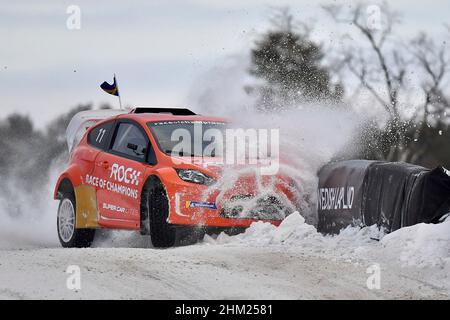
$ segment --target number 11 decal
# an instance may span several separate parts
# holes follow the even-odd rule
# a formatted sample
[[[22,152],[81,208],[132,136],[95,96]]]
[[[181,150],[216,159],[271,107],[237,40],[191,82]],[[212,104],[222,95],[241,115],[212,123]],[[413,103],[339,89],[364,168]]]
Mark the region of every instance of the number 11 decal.
[[[106,129],[100,129],[97,137],[96,140],[97,143],[101,143],[104,136],[106,132]]]

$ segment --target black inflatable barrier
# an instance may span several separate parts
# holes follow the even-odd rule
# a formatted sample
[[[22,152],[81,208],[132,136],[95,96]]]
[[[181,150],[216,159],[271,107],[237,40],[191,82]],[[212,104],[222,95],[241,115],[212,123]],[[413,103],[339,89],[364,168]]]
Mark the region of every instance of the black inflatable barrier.
[[[384,227],[389,233],[402,227],[409,226],[419,223],[437,223],[441,217],[450,212],[450,177],[447,170],[442,167],[438,167],[432,170],[419,166],[406,163],[359,160],[351,160],[331,163],[325,166],[319,171],[318,202],[318,231],[327,234],[333,234],[350,225],[369,226],[375,224]]]

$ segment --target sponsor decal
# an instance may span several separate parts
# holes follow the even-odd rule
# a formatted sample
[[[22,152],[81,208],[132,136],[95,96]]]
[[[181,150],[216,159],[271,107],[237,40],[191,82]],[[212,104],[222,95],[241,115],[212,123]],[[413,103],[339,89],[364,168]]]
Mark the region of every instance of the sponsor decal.
[[[138,186],[139,184],[139,178],[141,174],[141,172],[136,170],[132,168],[126,168],[125,166],[114,163],[111,168],[111,171],[110,178],[115,180],[116,181],[121,182]]]
[[[114,205],[113,204],[103,203],[103,209],[104,209],[121,213],[125,213],[126,209],[122,207]]]
[[[338,210],[342,209],[344,210],[348,210],[352,209],[353,201],[354,199],[355,189],[352,185],[348,187],[339,187],[323,188],[319,188],[318,193],[318,204],[319,210]]]
[[[130,197],[134,199],[138,199],[138,197],[139,193],[137,189],[135,189],[110,181],[94,176],[87,174],[85,178],[85,184],[90,185],[96,188],[102,189]]]
[[[210,121],[202,120],[191,121],[193,120],[176,120],[172,121],[163,121],[150,123],[154,126],[157,126],[175,124],[197,124],[210,125],[208,124],[217,125],[223,125],[225,128],[226,124],[225,122]]]
[[[108,203],[103,203],[102,208],[109,211],[121,213],[125,215],[139,215],[139,211],[133,208],[127,208],[112,204]]]
[[[123,185],[122,183],[133,186],[138,186],[140,181],[139,179],[142,173],[132,168],[128,168],[122,165],[115,163],[111,166],[110,180],[104,179],[94,176],[87,174],[85,178],[85,184],[93,186],[97,188],[102,189],[130,197],[134,199],[138,199],[138,195],[139,193],[137,189]]]
[[[217,209],[217,207],[215,203],[205,202],[190,201],[186,201],[186,208],[202,208]]]

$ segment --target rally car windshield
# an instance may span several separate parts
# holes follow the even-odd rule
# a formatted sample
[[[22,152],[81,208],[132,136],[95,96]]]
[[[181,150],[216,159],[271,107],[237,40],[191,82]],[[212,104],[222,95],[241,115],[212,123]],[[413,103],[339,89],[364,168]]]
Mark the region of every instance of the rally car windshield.
[[[147,123],[161,151],[167,154],[174,156],[199,157],[203,156],[214,157],[221,157],[223,154],[223,138],[227,124],[225,122],[205,121],[195,121],[182,120],[178,121],[164,121]]]

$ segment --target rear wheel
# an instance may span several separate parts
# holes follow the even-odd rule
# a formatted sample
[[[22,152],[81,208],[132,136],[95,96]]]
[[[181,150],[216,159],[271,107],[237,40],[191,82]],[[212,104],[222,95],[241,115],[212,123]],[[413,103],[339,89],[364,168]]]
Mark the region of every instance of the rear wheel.
[[[59,240],[62,246],[67,248],[76,247],[80,248],[83,247],[90,247],[93,241],[95,234],[95,229],[76,229],[76,204],[74,195],[71,193],[65,193],[62,198],[59,205],[57,217],[57,228]]]
[[[175,244],[176,236],[176,228],[168,223],[169,207],[168,197],[162,183],[154,180],[144,193],[144,200],[143,198],[144,205],[143,212],[145,216],[142,222],[146,224],[146,227],[149,231],[153,246],[159,248],[164,248],[171,247]]]

